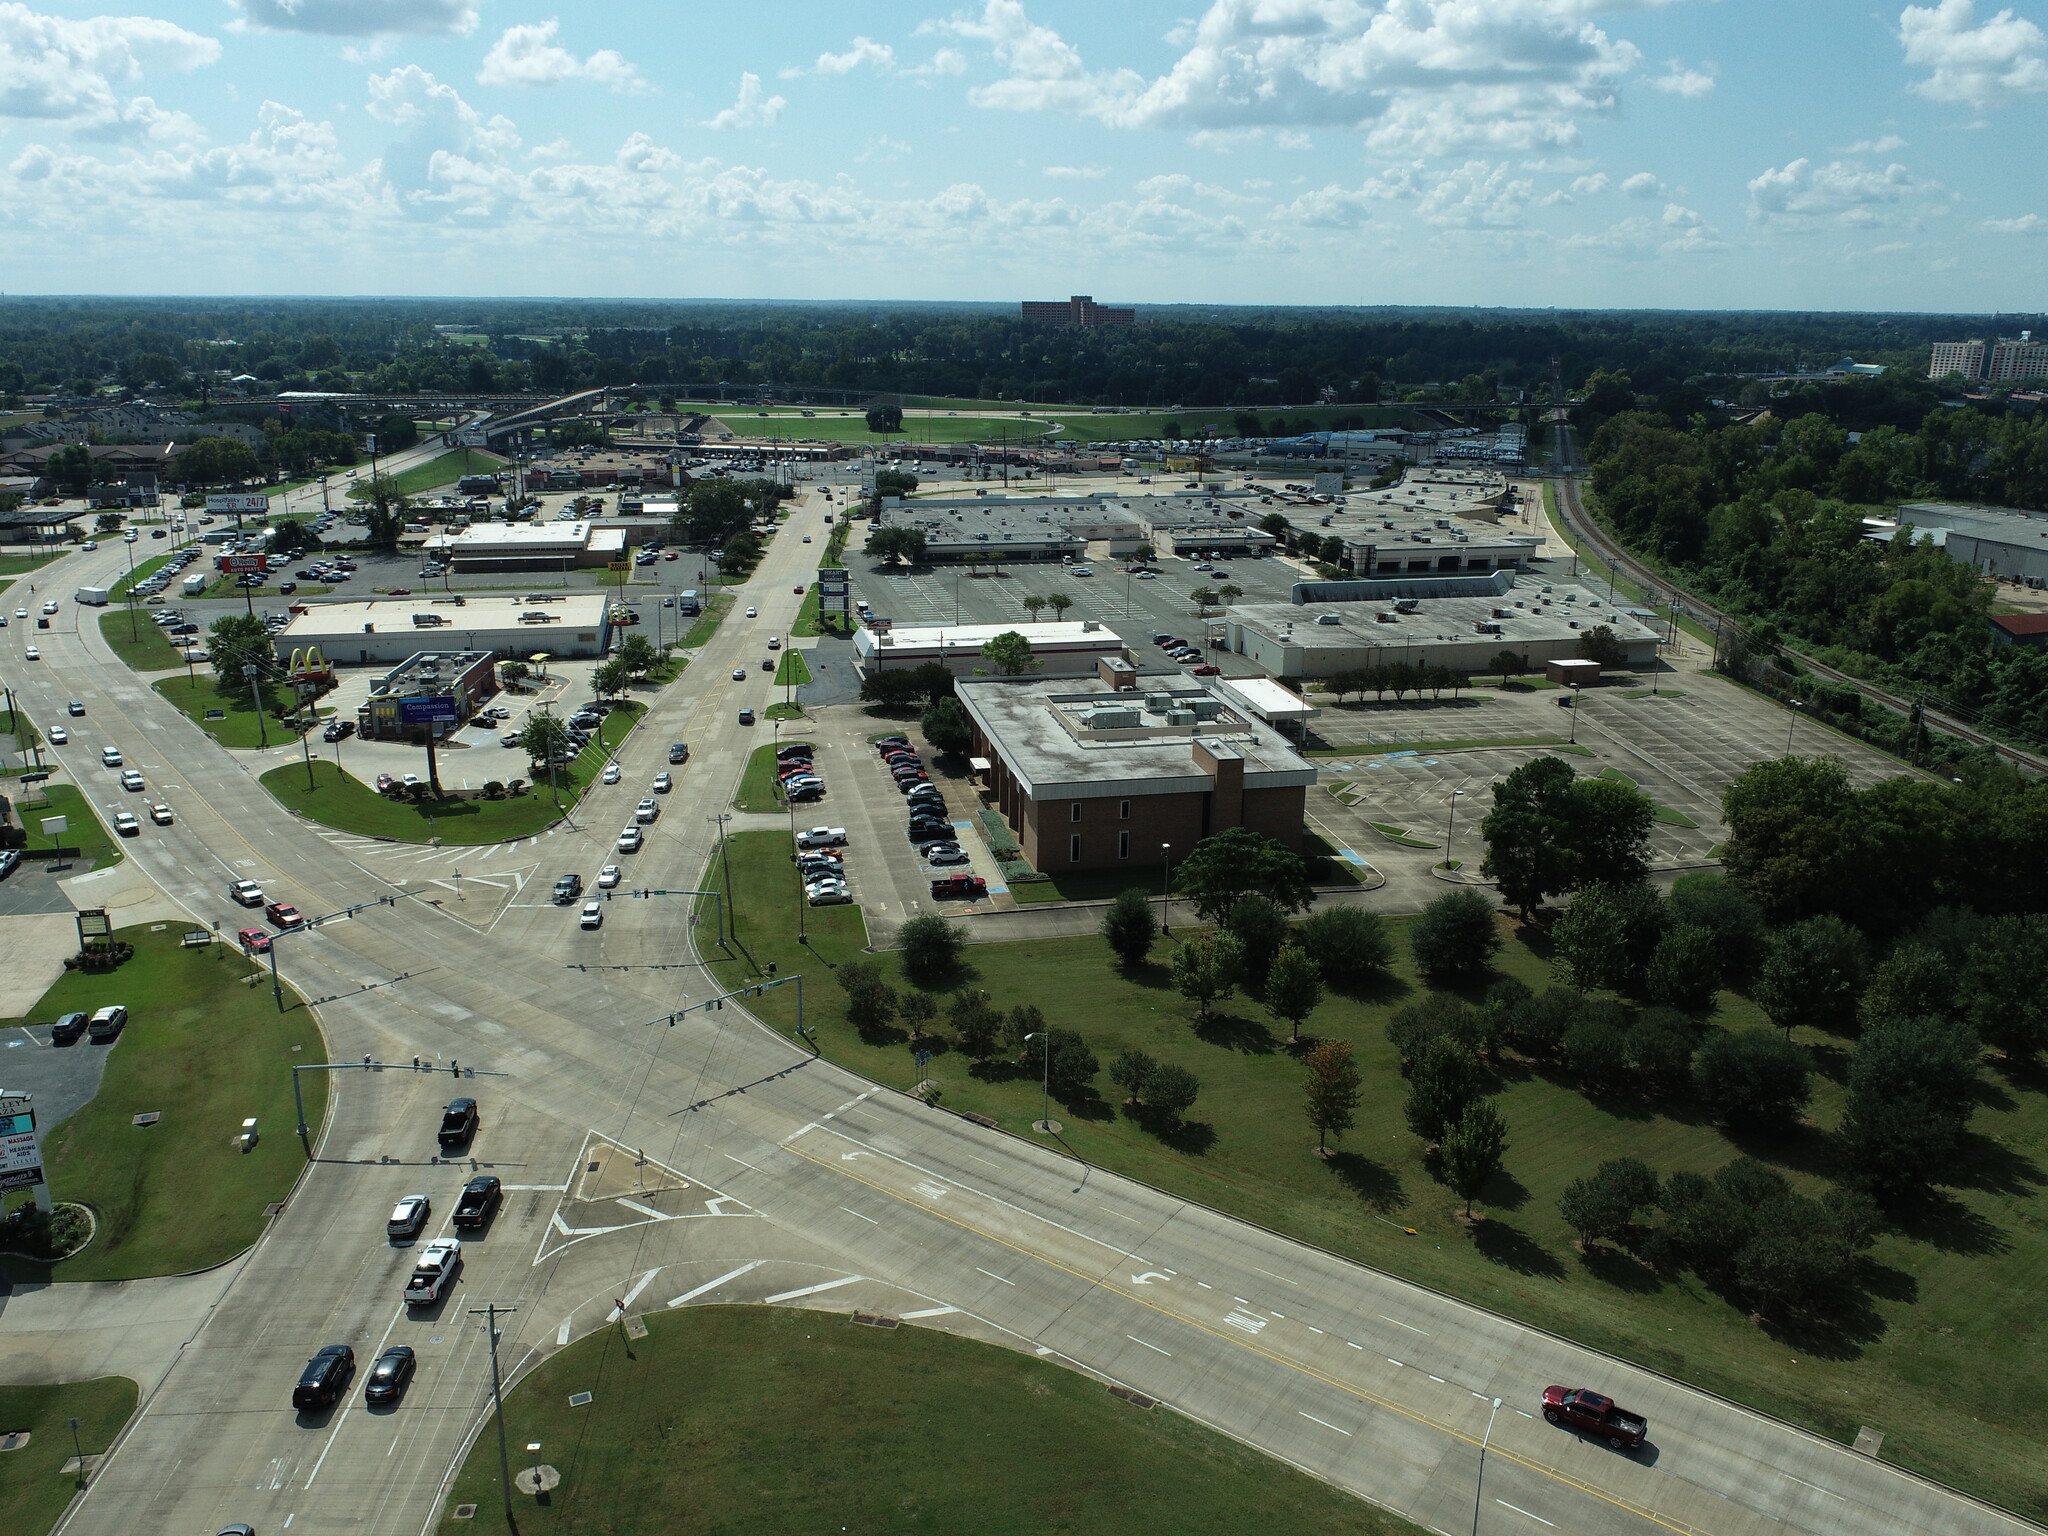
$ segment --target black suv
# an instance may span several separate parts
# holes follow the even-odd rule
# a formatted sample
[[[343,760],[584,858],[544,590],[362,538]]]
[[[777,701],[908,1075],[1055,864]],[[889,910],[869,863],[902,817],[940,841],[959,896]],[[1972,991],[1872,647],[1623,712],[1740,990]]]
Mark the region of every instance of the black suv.
[[[85,1033],[90,1016],[82,1012],[70,1012],[60,1016],[51,1027],[51,1045],[67,1045],[76,1043]]]
[[[481,1125],[477,1103],[474,1099],[465,1097],[454,1100],[445,1106],[438,1136],[439,1145],[445,1150],[461,1146],[473,1137]]]
[[[584,886],[580,874],[571,873],[560,876],[554,884],[552,898],[555,904],[562,905],[572,904],[580,895]]]
[[[688,743],[676,742],[669,745],[667,760],[672,765],[678,765],[684,763],[689,755]]]
[[[292,1402],[295,1409],[308,1410],[327,1408],[334,1404],[353,1378],[355,1367],[353,1349],[345,1345],[331,1345],[323,1348],[308,1362],[293,1391]]]
[[[458,1229],[480,1229],[487,1224],[501,1202],[502,1188],[500,1178],[490,1175],[481,1175],[470,1180],[464,1187],[452,1216],[452,1224]]]

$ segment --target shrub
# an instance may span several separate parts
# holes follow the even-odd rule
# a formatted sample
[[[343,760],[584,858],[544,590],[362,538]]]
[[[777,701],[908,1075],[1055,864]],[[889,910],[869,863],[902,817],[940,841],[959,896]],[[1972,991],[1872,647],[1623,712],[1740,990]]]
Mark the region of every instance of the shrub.
[[[1386,1025],[1386,1035],[1397,1051],[1403,1073],[1407,1075],[1432,1041],[1441,1037],[1450,1037],[1469,1050],[1476,1047],[1481,1033],[1481,1022],[1478,1012],[1451,993],[1430,993],[1420,1000],[1396,1012]]]
[[[1223,928],[1237,939],[1242,952],[1244,973],[1254,986],[1262,986],[1274,958],[1289,938],[1289,925],[1285,913],[1270,899],[1256,892],[1240,896],[1232,905],[1223,922]]]
[[[1581,1177],[1566,1188],[1559,1200],[1560,1213],[1577,1234],[1581,1244],[1610,1240],[1631,1247],[1637,1214],[1657,1203],[1660,1184],[1654,1171],[1639,1159],[1628,1157],[1603,1162],[1592,1175]]]
[[[1144,962],[1157,935],[1157,924],[1149,898],[1144,890],[1134,888],[1119,892],[1104,913],[1101,928],[1104,939],[1125,968],[1134,967]]]
[[[1299,927],[1295,937],[1328,980],[1338,983],[1355,982],[1375,973],[1383,973],[1393,962],[1394,946],[1382,915],[1359,906],[1331,906],[1314,911]]]
[[[1112,1083],[1124,1089],[1127,1102],[1135,1102],[1142,1098],[1144,1086],[1158,1066],[1156,1060],[1143,1051],[1127,1050],[1122,1052],[1112,1061],[1109,1072]]]
[[[1587,1001],[1581,994],[1568,987],[1552,986],[1520,1007],[1513,1016],[1510,1037],[1515,1049],[1526,1055],[1540,1059],[1553,1057],[1561,1050],[1565,1034]]]
[[[1466,979],[1485,972],[1502,943],[1492,903],[1477,891],[1455,890],[1436,898],[1413,920],[1409,932],[1410,949],[1420,972],[1433,984]]]
[[[1199,1094],[1199,1080],[1190,1070],[1175,1064],[1167,1063],[1159,1066],[1145,1079],[1141,1097],[1145,1107],[1170,1127],[1177,1127]]]
[[[1690,1084],[1693,1059],[1702,1030],[1683,1014],[1667,1008],[1654,1008],[1644,1011],[1629,1030],[1627,1039],[1628,1061],[1645,1088],[1658,1093],[1676,1093]]]
[[[1840,1133],[1841,1148],[1857,1185],[1881,1195],[1903,1195],[1922,1188],[1951,1159],[1975,1107],[1981,1045],[1970,1025],[1947,1019],[1890,1020],[1865,1032],[1849,1068],[1849,1098]]]
[[[1626,1080],[1629,1058],[1628,1014],[1618,1004],[1589,1001],[1567,1029],[1562,1042],[1565,1065],[1583,1089],[1590,1093],[1610,1093],[1620,1088]]]
[[[1644,994],[1654,1003],[1672,1008],[1700,1012],[1712,1007],[1718,990],[1721,970],[1715,934],[1705,927],[1682,923],[1666,932],[1657,944],[1646,973]]]
[[[1003,1024],[1003,1018],[984,989],[962,988],[953,994],[948,1005],[949,1022],[960,1037],[963,1050],[977,1059],[985,1058],[992,1052]]]
[[[1797,1119],[1811,1097],[1809,1052],[1785,1038],[1761,1030],[1738,1033],[1716,1032],[1708,1037],[1698,1051],[1693,1067],[1694,1089],[1700,1105],[1710,1116],[1727,1125],[1754,1128],[1782,1127]]]

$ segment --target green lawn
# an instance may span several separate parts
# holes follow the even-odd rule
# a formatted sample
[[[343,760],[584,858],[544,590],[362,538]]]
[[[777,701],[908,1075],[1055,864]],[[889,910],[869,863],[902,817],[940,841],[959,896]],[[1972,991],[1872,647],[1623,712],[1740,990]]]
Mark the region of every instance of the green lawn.
[[[287,990],[287,1012],[277,1012],[266,974],[229,943],[184,950],[179,939],[187,924],[177,922],[120,929],[117,936],[135,945],[134,958],[108,975],[65,974],[28,1015],[35,1021],[119,1002],[130,1007],[129,1023],[108,1058],[99,1092],[90,1105],[46,1133],[45,1148],[54,1197],[88,1204],[98,1224],[97,1238],[78,1256],[51,1266],[5,1261],[14,1279],[115,1280],[187,1272],[221,1262],[250,1245],[264,1226],[264,1206],[286,1198],[305,1160],[294,1122],[291,1065],[324,1059],[323,1040],[310,1012]],[[307,1122],[318,1127],[324,1108],[324,1075],[313,1073],[305,1083]],[[243,1118],[257,1117],[263,1134],[253,1152],[239,1152],[232,1144]],[[132,1117],[151,1110],[163,1116],[155,1125],[136,1127]]]
[[[239,577],[232,575],[223,575],[211,583],[202,595],[209,599],[242,598],[246,592],[250,598],[261,597],[273,599],[287,597],[294,601],[304,597],[332,594],[334,590],[332,586],[310,583],[298,583],[293,594],[284,594],[279,589],[280,582],[295,580],[287,570],[272,574],[272,583],[253,588],[243,588],[237,584]]]
[[[702,597],[703,610],[682,640],[680,648],[687,650],[701,647],[709,642],[722,620],[730,611],[736,600],[733,595],[720,593]]]
[[[781,657],[773,680],[775,686],[802,686],[812,682],[812,676],[806,660],[802,653],[792,648],[784,651]]]
[[[61,1471],[80,1445],[88,1456],[104,1454],[137,1405],[137,1386],[124,1376],[50,1386],[0,1386],[0,1421],[13,1430],[26,1430],[32,1435],[27,1447],[8,1453],[0,1464],[0,1528],[16,1536],[46,1536],[78,1492],[76,1475]],[[79,1419],[75,1440],[69,1420]]]
[[[122,602],[133,585],[151,576],[167,564],[171,556],[167,553],[138,561],[134,567],[132,573],[124,573],[110,589],[110,601]]]
[[[63,551],[52,551],[47,553],[23,555],[0,555],[0,576],[16,576],[30,573],[61,557]]]
[[[63,782],[45,782],[43,786],[49,803],[43,806],[17,806],[17,811],[27,831],[28,841],[24,851],[26,861],[48,856],[37,852],[54,846],[79,847],[81,857],[94,859],[94,868],[104,868],[120,861],[123,855],[108,825],[100,819],[80,788]],[[42,818],[60,815],[66,817],[69,829],[53,840],[43,835],[39,828]],[[143,796],[133,796],[134,805],[127,807],[140,816],[144,813]],[[110,785],[114,779],[114,770],[106,771]]]
[[[808,718],[801,705],[791,702],[777,702],[766,707],[762,716],[771,721],[792,720]]]
[[[152,686],[220,745],[233,749],[256,749],[298,739],[299,732],[289,723],[276,717],[275,711],[283,696],[274,688],[266,689],[266,715],[260,723],[252,695],[245,689],[223,695],[209,668],[199,670],[194,677],[165,678]],[[224,711],[224,719],[206,719],[209,710]]]
[[[448,800],[415,804],[388,800],[329,761],[313,759],[310,789],[306,763],[290,763],[265,772],[260,781],[285,807],[323,825],[367,835],[423,843],[436,836],[448,845],[478,845],[528,836],[562,820],[629,731],[644,706],[630,702],[607,713],[598,734],[574,762],[559,770],[560,805],[545,776],[531,783],[521,798],[501,800]],[[507,770],[506,777],[525,777],[530,765],[521,760]],[[425,751],[420,752],[421,774],[424,779]]]
[[[825,415],[809,418],[778,413],[766,417],[730,409],[712,414],[739,437],[793,441],[812,440],[866,444],[913,444],[925,442],[986,442],[1006,440],[1015,445],[1040,443],[1047,429],[1042,422],[1013,415],[998,417],[972,415],[955,417],[944,414],[905,413],[903,432],[881,435],[868,430],[863,413],[856,412],[849,416]]]
[[[1198,1032],[1167,974],[1163,941],[1153,963],[1125,976],[1096,937],[969,946],[969,978],[1005,1009],[1030,1000],[1055,1024],[1082,1030],[1104,1067],[1126,1047],[1187,1066],[1204,1084],[1188,1133],[1166,1144],[1100,1101],[1059,1112],[1078,1157],[1676,1376],[1846,1442],[1866,1423],[1885,1430],[1884,1457],[2039,1518],[2048,1515],[2048,1403],[2015,1387],[2012,1362],[2048,1351],[2048,1322],[2038,1302],[2048,1269],[2048,1100],[2038,1080],[1987,1077],[1973,1164],[1930,1206],[1881,1238],[1870,1262],[1871,1314],[1841,1335],[1768,1332],[1693,1280],[1580,1257],[1556,1207],[1564,1186],[1605,1159],[1635,1154],[1661,1171],[1714,1169],[1747,1151],[1771,1160],[1806,1194],[1823,1191],[1829,1131],[1841,1116],[1844,1043],[1800,1030],[1822,1057],[1809,1131],[1785,1140],[1735,1143],[1684,1109],[1626,1099],[1593,1103],[1547,1070],[1507,1061],[1498,1103],[1510,1127],[1509,1175],[1488,1188],[1476,1228],[1457,1221],[1458,1202],[1434,1178],[1399,1113],[1405,1087],[1383,1028],[1391,1012],[1421,994],[1405,955],[1384,985],[1326,999],[1304,1032],[1352,1042],[1366,1082],[1358,1124],[1329,1163],[1317,1158],[1301,1114],[1300,1069],[1279,1026],[1243,996],[1221,1006],[1219,1021]],[[918,1078],[906,1041],[895,1029],[865,1041],[846,1023],[833,968],[861,955],[866,933],[849,908],[812,909],[806,947],[793,934],[796,894],[786,834],[748,833],[731,839],[742,953],[711,968],[727,987],[777,968],[806,975],[806,1015],[826,1055],[899,1089]],[[1022,1134],[1038,1113],[1036,1080],[1000,1063],[980,1068],[945,1050],[929,1066],[947,1107],[981,1113]],[[1541,989],[1549,979],[1541,939],[1508,928],[1500,967]],[[1725,993],[1717,1022],[1736,1029],[1763,1027],[1747,1000]],[[784,1030],[796,1021],[787,987],[749,1005]],[[1941,1412],[1900,1412],[1912,1402],[1938,1402]]]
[[[44,741],[42,733],[25,711],[17,715],[12,709],[0,708],[0,736],[9,736],[15,738],[14,746],[16,754],[24,751]]]
[[[509,461],[495,454],[476,449],[464,448],[449,452],[390,477],[391,486],[398,495],[415,496],[453,484],[466,474],[498,474]],[[367,474],[351,485],[346,495],[353,500],[368,500]]]
[[[137,671],[161,671],[174,669],[185,665],[183,657],[164,632],[147,614],[138,610],[132,616],[125,610],[110,610],[99,615],[99,626],[103,638],[121,661]]]
[[[647,1315],[648,1337],[629,1342],[614,1328],[551,1355],[509,1394],[504,1418],[517,1469],[530,1442],[562,1478],[545,1503],[514,1493],[519,1531],[577,1536],[772,1536],[801,1532],[975,1533],[980,1536],[1119,1531],[1229,1536],[1266,1528],[1313,1536],[1421,1536],[1418,1528],[1169,1410],[1136,1408],[1110,1395],[1100,1382],[1021,1352],[910,1326],[889,1330],[859,1326],[844,1316],[774,1308],[710,1306]],[[446,1505],[475,1504],[473,1520],[443,1519],[447,1535],[506,1530],[495,1433],[479,1436],[450,1490]]]
[[[743,812],[773,813],[784,809],[783,803],[777,792],[775,747],[798,744],[804,738],[792,735],[778,743],[772,742],[757,748],[751,753],[734,801],[735,808]]]

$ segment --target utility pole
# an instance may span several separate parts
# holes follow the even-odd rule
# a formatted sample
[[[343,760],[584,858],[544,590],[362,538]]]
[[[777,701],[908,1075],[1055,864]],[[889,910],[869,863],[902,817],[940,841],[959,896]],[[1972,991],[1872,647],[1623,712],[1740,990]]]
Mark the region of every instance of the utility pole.
[[[260,747],[267,748],[267,730],[264,723],[263,712],[263,703],[260,691],[261,668],[253,661],[245,664],[244,675],[249,680],[252,692],[252,698],[258,722]]]
[[[497,1306],[493,1303],[482,1309],[470,1308],[470,1315],[486,1315],[489,1334],[493,1399],[501,1461],[501,1491],[507,1524],[516,1528],[511,1499],[512,1483],[509,1467],[509,1452],[504,1419],[496,1321],[498,1314],[511,1315],[518,1309]]]

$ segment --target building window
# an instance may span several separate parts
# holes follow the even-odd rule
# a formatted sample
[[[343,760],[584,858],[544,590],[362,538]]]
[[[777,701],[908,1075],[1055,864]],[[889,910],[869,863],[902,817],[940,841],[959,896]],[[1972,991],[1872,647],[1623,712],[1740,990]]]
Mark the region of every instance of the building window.
[[[1127,859],[1130,855],[1131,832],[1125,830],[1118,833],[1118,858]]]
[[[1082,803],[1073,801],[1070,805],[1070,821],[1077,823],[1082,820]]]
[[[1075,834],[1070,837],[1070,862],[1077,863],[1081,861],[1081,838],[1079,834]]]
[[[1128,798],[1119,802],[1119,819],[1126,820],[1130,819],[1131,813],[1131,802]]]

